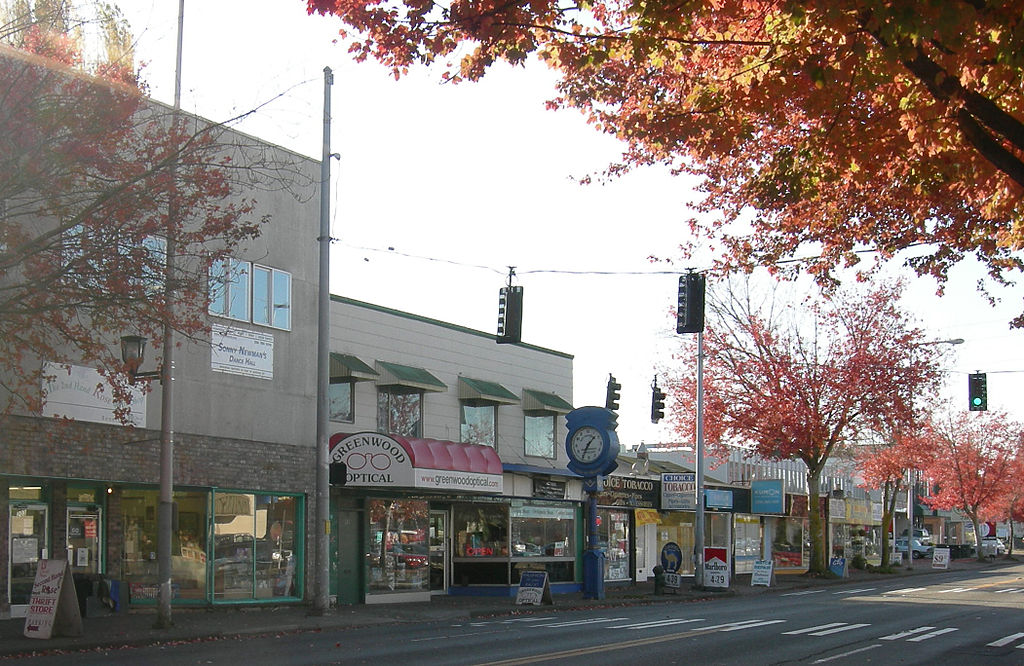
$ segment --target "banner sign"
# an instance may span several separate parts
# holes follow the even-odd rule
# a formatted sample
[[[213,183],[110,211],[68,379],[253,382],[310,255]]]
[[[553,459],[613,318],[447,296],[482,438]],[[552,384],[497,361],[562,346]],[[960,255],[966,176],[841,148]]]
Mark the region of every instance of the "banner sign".
[[[783,490],[783,482],[780,478],[771,480],[756,480],[751,482],[751,514],[785,514],[785,494]]]

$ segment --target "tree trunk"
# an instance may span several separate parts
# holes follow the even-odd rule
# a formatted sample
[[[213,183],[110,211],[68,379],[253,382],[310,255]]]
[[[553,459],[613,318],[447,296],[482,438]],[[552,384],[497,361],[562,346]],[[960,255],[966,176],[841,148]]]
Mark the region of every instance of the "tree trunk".
[[[820,483],[821,465],[813,468],[808,467],[807,477],[808,489],[808,512],[811,543],[810,563],[808,573],[821,574],[827,572],[827,561],[825,549],[825,536],[823,531],[824,525],[819,511],[820,503]]]

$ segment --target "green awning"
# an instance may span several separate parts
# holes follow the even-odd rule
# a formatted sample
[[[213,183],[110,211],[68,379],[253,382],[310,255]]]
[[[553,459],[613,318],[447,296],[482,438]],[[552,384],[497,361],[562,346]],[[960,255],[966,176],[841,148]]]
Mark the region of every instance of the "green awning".
[[[385,362],[377,360],[376,365],[380,375],[376,383],[381,386],[402,386],[427,391],[440,392],[445,391],[449,387],[425,369]]]
[[[374,369],[353,355],[331,352],[330,354],[329,375],[331,382],[342,381],[361,381],[377,379],[380,375]]]
[[[522,411],[537,411],[552,412],[561,414],[565,414],[575,409],[571,404],[556,394],[543,392],[535,390],[523,389]]]
[[[459,377],[459,399],[466,400],[480,400],[503,404],[513,404],[519,402],[519,398],[513,393],[500,384],[482,380]]]

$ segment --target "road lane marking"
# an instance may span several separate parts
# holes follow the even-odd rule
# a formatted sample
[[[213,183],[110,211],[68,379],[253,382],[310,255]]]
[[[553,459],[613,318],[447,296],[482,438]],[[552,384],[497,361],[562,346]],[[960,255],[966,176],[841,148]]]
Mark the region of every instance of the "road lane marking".
[[[972,587],[968,587],[964,588],[962,587],[960,588],[954,588],[937,591],[940,594],[958,592],[964,592],[974,590],[978,588]]]
[[[617,617],[613,618],[597,618],[571,621],[555,622],[548,624],[536,624],[531,628],[557,628],[577,626],[593,624],[598,624],[626,620],[629,618],[623,617]]]
[[[850,595],[858,593],[867,592],[875,590],[874,586],[873,588],[865,588],[850,590],[836,592],[832,593],[835,595]]]
[[[1016,592],[1022,588],[1007,588],[1009,589],[1005,589],[995,590],[994,593],[999,594]]]
[[[839,622],[832,623],[796,630],[793,631],[783,632],[783,635],[795,635],[812,632],[813,631],[831,628],[845,625],[847,623]]]
[[[987,644],[987,646],[994,647],[1003,647],[1023,637],[1024,637],[1024,633],[1015,633],[1001,639],[992,642]],[[1018,647],[1024,647],[1023,645]]]
[[[870,624],[856,623],[845,626],[809,634],[813,636],[824,636],[860,628],[870,626]]]
[[[787,622],[785,620],[765,620],[752,623],[722,629],[721,632],[728,632],[748,629],[757,627]]]
[[[929,626],[918,627],[918,628],[886,636],[880,638],[880,640],[896,640],[923,632],[929,631],[936,628]]]
[[[927,589],[924,587],[916,587],[914,588],[905,588],[886,592],[883,594],[907,594],[912,592],[921,591]]]
[[[617,625],[608,627],[612,629],[632,629],[655,628],[666,626],[705,621],[703,618],[691,618],[687,619],[671,619],[641,623],[622,625]]]
[[[786,593],[779,596],[801,596],[820,593],[826,590],[809,590],[807,591],[798,592],[790,593]]]
[[[881,644],[875,644],[854,650],[834,655],[830,657],[819,659],[811,663],[817,664],[824,663],[856,654],[880,647],[881,647]]]
[[[921,642],[938,636],[944,634],[954,632],[958,630],[958,628],[945,628],[919,636],[912,638],[908,639],[908,642]]]

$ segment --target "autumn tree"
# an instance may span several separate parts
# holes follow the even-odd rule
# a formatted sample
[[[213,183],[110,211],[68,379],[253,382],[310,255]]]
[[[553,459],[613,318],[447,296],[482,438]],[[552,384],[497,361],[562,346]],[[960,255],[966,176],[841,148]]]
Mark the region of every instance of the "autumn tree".
[[[933,419],[924,432],[934,454],[925,467],[925,472],[939,489],[925,500],[933,508],[944,510],[957,509],[971,520],[978,546],[978,558],[982,559],[980,523],[989,516],[1003,513],[1006,498],[1020,478],[1017,474],[1024,443],[1024,424],[1013,421],[1004,413],[980,412],[961,413],[942,419]]]
[[[122,405],[127,397],[127,375],[117,348],[118,337],[127,332],[148,336],[158,349],[166,323],[187,337],[205,331],[210,265],[259,233],[260,219],[253,214],[252,201],[241,196],[242,188],[279,187],[289,165],[273,163],[258,143],[227,132],[225,127],[179,113],[146,99],[136,86],[125,83],[124,67],[96,67],[97,74],[113,74],[113,79],[83,72],[76,41],[67,35],[47,33],[33,23],[23,47],[38,46],[44,56],[0,46],[0,415],[13,409],[37,412],[44,398],[45,363],[90,365],[105,375]],[[166,238],[175,237],[177,270],[166,275]],[[165,283],[174,295],[173,308],[165,299]]]
[[[704,336],[704,433],[709,446],[724,455],[728,446],[739,446],[768,460],[798,459],[806,465],[811,543],[811,573],[826,572],[825,532],[819,511],[820,479],[827,462],[837,454],[847,452],[862,430],[879,429],[886,418],[906,422],[912,410],[911,396],[924,394],[933,389],[937,378],[932,368],[937,351],[929,347],[917,348],[922,335],[899,304],[900,286],[881,286],[868,291],[846,292],[807,303],[787,302],[776,293],[759,297],[728,282],[709,290],[708,324]],[[693,441],[696,368],[695,340],[688,336],[675,360],[677,367],[665,380],[666,391],[681,408],[672,410],[673,425],[682,441]]]
[[[1024,247],[1024,0],[995,3],[973,0],[921,3],[892,0],[723,0],[676,3],[599,0],[592,2],[454,0],[444,4],[405,0],[308,0],[308,11],[337,15],[357,59],[375,58],[400,75],[416,64],[435,65],[447,79],[478,79],[497,60],[519,65],[539,59],[562,75],[552,108],[578,108],[597,129],[624,142],[624,158],[609,174],[656,162],[699,177],[704,197],[690,223],[699,236],[690,250],[704,245],[704,235],[724,244],[726,267],[805,268],[825,283],[838,267],[859,263],[862,250],[875,250],[882,259],[914,247],[913,268],[944,281],[950,267],[971,254],[982,260],[996,282],[1012,279],[1024,264],[1016,251]],[[1023,314],[1013,324],[1024,326]]]
[[[880,441],[859,447],[855,455],[857,470],[863,481],[862,485],[869,489],[882,491],[883,506],[882,555],[881,567],[885,568],[890,565],[889,558],[890,554],[888,526],[892,525],[897,500],[901,493],[907,491],[906,481],[910,472],[919,469],[930,456],[926,448],[928,441],[922,439],[909,429],[893,429],[888,436],[882,435]]]

